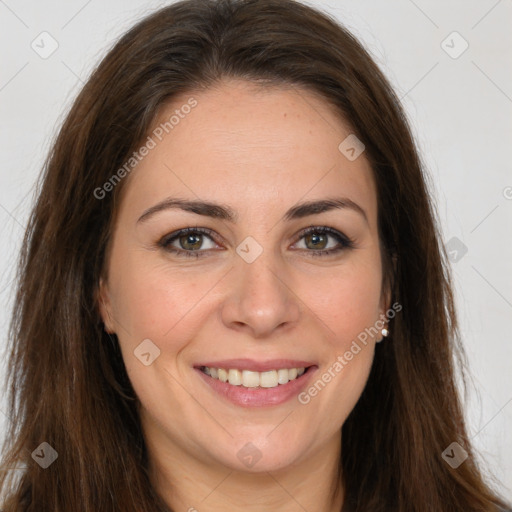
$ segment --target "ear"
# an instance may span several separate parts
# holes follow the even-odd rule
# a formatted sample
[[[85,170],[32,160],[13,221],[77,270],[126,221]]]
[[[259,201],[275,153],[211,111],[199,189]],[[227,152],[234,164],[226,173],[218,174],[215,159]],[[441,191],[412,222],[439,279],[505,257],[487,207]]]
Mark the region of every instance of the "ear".
[[[392,270],[391,275],[389,279],[384,280],[383,285],[380,305],[381,311],[384,315],[391,307],[391,304],[396,273],[397,265],[397,258],[396,254],[392,254],[391,259],[392,266]]]
[[[383,288],[381,296],[380,308],[380,312],[385,315],[388,310],[390,309],[391,305],[391,290],[389,285],[385,285],[385,288]]]
[[[102,277],[99,281],[98,292],[98,307],[101,318],[104,324],[105,331],[110,334],[115,334],[114,325],[111,301],[107,283]]]

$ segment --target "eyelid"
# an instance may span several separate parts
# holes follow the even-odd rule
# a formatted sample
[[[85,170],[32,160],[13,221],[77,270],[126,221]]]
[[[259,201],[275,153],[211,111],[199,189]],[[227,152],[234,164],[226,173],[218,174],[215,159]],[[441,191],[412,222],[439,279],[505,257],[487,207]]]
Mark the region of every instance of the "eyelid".
[[[336,238],[340,238],[342,240],[348,243],[353,241],[343,233],[336,229],[328,226],[318,225],[311,225],[299,231],[297,235],[299,239],[306,235],[310,233],[318,233],[329,234]]]
[[[176,230],[171,233],[165,235],[158,241],[158,245],[163,247],[167,247],[171,242],[189,233],[198,233],[205,236],[209,238],[215,243],[219,246],[219,241],[216,239],[217,235],[214,231],[208,228],[196,226],[194,227],[189,227],[183,228]],[[187,252],[201,252],[199,251],[185,251],[181,249],[182,251]]]

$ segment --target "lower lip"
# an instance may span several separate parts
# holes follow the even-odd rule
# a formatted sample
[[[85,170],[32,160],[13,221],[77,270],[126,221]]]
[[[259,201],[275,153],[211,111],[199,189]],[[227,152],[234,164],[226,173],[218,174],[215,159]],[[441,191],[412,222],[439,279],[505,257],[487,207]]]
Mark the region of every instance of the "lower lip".
[[[259,407],[279,405],[286,402],[292,398],[297,396],[307,385],[313,373],[318,369],[314,366],[309,368],[307,372],[286,384],[280,385],[273,388],[248,388],[241,386],[234,386],[211,377],[207,375],[198,368],[194,368],[199,374],[202,379],[216,392],[226,398],[232,403],[238,406],[247,407]]]

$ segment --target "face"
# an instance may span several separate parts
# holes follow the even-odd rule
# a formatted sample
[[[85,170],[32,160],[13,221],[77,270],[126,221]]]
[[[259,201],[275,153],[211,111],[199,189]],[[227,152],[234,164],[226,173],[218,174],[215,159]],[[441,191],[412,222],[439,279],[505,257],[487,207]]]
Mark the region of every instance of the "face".
[[[174,99],[155,124],[155,129],[178,109],[179,120],[162,140],[152,135],[156,144],[138,164],[126,183],[116,220],[105,276],[100,283],[101,313],[107,330],[118,337],[127,371],[140,402],[141,423],[151,452],[189,458],[213,467],[217,465],[245,471],[271,471],[302,463],[328,447],[339,446],[340,429],[364,389],[373,359],[375,342],[383,336],[364,330],[378,324],[389,305],[382,283],[381,255],[377,227],[377,197],[372,172],[363,152],[355,161],[337,147],[351,133],[329,105],[311,93],[297,88],[259,88],[247,82],[231,81],[207,90]],[[197,103],[192,109],[182,108],[192,96]]]

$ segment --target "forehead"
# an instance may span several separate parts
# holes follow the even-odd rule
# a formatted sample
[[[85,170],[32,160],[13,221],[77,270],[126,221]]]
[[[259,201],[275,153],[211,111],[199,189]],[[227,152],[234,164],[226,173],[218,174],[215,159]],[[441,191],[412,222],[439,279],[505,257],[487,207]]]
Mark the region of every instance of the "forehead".
[[[269,86],[261,87],[244,81],[228,81],[206,90],[177,96],[161,110],[149,134],[152,148],[136,166],[127,183],[122,209],[140,210],[170,195],[177,195],[187,198],[216,200],[230,205],[236,210],[242,211],[258,207],[277,211],[300,200],[311,200],[326,196],[341,195],[348,197],[364,206],[370,219],[376,217],[376,193],[371,167],[363,154],[351,162],[338,147],[351,133],[350,127],[344,123],[331,105],[313,93],[296,87]]]

